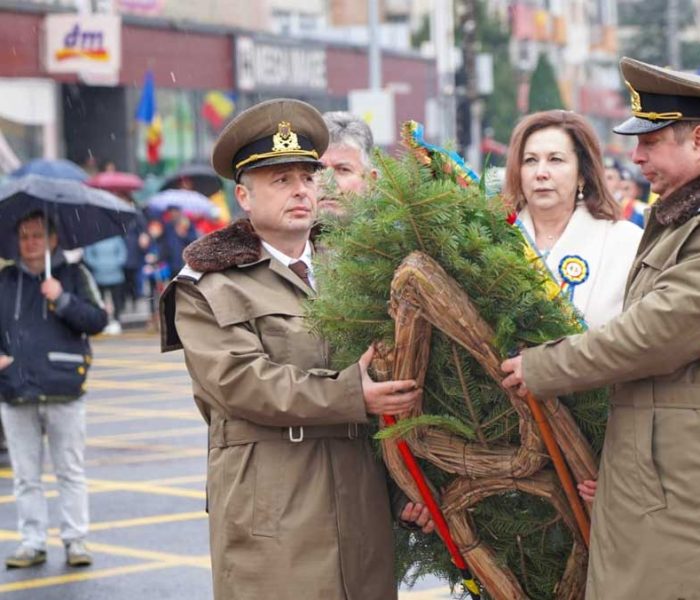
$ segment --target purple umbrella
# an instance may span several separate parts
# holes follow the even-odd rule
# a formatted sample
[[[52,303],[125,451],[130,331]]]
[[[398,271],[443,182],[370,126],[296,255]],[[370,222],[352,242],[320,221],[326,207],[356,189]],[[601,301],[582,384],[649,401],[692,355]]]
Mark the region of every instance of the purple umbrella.
[[[200,193],[192,190],[174,189],[169,189],[155,194],[148,200],[147,205],[149,209],[157,212],[161,212],[173,207],[191,214],[205,216],[209,217],[213,215],[214,206],[207,197]]]

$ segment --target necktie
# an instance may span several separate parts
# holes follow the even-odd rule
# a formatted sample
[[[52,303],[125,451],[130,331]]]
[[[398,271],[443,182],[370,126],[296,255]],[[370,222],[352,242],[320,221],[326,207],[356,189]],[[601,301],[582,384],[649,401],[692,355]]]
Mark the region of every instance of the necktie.
[[[303,261],[299,260],[289,264],[289,268],[301,279],[305,282],[307,286],[312,287],[309,277],[309,271],[307,265]]]

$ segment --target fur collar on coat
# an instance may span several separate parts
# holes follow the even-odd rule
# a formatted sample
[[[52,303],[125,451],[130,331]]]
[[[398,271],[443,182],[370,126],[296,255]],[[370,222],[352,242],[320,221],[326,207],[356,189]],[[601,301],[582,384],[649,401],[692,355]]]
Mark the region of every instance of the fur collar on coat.
[[[700,210],[700,176],[677,189],[664,199],[657,201],[654,207],[656,220],[663,225],[671,225],[676,226],[681,225],[697,214]]]
[[[261,240],[254,230],[248,219],[241,219],[224,228],[213,232],[197,240],[186,247],[183,253],[183,257],[188,265],[197,272],[211,272],[224,270],[231,267],[255,262],[260,259],[262,252]]]

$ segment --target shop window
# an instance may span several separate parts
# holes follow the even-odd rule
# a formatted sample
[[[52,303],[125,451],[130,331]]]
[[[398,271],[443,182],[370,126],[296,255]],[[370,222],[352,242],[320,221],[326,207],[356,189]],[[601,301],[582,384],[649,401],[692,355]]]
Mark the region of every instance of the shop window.
[[[4,137],[11,151],[21,163],[25,162],[30,159],[43,156],[42,127],[34,125],[26,125],[14,122],[0,117],[0,131]]]

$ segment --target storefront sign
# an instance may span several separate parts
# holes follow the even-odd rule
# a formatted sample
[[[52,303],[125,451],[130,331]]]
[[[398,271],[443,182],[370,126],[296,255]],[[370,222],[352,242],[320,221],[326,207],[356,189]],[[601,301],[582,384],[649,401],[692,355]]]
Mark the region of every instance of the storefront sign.
[[[324,48],[319,48],[277,44],[255,40],[251,37],[241,36],[236,41],[237,82],[239,91],[282,90],[296,89],[300,90],[325,92],[327,88],[326,53]]]
[[[45,17],[45,65],[48,73],[80,73],[111,76],[118,73],[121,65],[121,17],[110,15],[82,15],[78,14],[62,15],[51,14]]]

